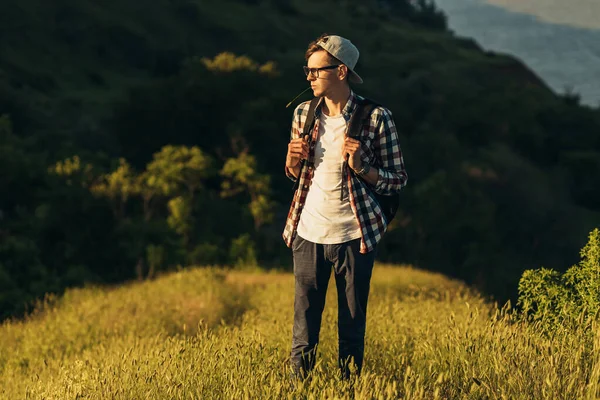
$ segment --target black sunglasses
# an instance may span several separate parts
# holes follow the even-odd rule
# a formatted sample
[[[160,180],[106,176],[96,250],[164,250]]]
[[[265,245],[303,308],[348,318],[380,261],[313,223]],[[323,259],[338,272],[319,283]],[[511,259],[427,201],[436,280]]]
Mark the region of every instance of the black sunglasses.
[[[336,68],[340,66],[342,64],[337,64],[339,65],[331,65],[323,67],[315,68],[308,68],[307,66],[303,66],[303,69],[306,76],[312,75],[316,78],[320,77],[319,76],[319,71],[322,70],[327,70]]]

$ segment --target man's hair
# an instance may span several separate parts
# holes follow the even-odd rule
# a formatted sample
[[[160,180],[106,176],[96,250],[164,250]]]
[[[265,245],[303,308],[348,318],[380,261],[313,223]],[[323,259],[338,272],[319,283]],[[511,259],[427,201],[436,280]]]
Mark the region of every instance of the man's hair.
[[[315,53],[319,51],[326,51],[320,45],[316,44],[322,40],[326,42],[328,38],[326,38],[332,34],[324,33],[315,40],[310,43],[306,52],[305,57],[306,61]],[[332,63],[338,63],[343,64],[341,61],[327,52],[328,57]]]
[[[325,50],[325,49],[316,43],[320,42],[322,39],[325,43],[331,34],[324,33],[309,44],[305,56],[306,61],[315,53],[319,51],[325,51],[327,54],[330,63],[345,64]],[[345,81],[348,82],[350,74],[348,73],[345,78]]]

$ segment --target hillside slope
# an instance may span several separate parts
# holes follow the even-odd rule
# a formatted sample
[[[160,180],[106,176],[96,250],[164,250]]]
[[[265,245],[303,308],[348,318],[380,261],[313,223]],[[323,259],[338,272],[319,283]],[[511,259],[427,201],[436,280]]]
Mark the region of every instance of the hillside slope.
[[[83,102],[85,113],[94,112],[102,101],[110,101],[129,85],[172,74],[178,70],[182,61],[189,56],[212,56],[222,51],[247,54],[261,61],[276,60],[287,72],[291,66],[296,72],[297,78],[290,77],[290,94],[295,93],[303,79],[300,67],[305,45],[325,30],[336,32],[352,38],[361,50],[361,69],[371,83],[364,86],[372,89],[385,88],[382,79],[389,80],[407,73],[396,63],[401,54],[417,50],[427,53],[436,52],[436,63],[457,62],[481,63],[490,67],[515,64],[512,60],[487,57],[479,52],[464,50],[477,48],[471,41],[455,38],[443,31],[436,32],[408,23],[407,17],[378,6],[376,1],[367,2],[362,6],[340,1],[252,1],[230,0],[214,3],[191,0],[162,0],[142,5],[132,1],[107,0],[100,5],[91,0],[80,1],[62,0],[50,3],[39,0],[26,0],[5,5],[1,18],[2,34],[0,38],[0,78],[27,95],[37,94],[51,103],[59,99],[73,107]],[[540,84],[530,73],[523,73],[520,79]],[[524,72],[525,66],[518,66]]]
[[[151,264],[159,271],[192,264],[234,264],[242,253],[256,258],[260,265],[289,266],[290,256],[280,237],[291,197],[291,184],[282,171],[292,111],[284,105],[307,85],[301,68],[306,44],[326,31],[350,37],[362,52],[357,69],[366,82],[355,90],[387,106],[394,115],[409,177],[399,213],[378,249],[381,261],[416,265],[462,279],[503,300],[514,295],[522,270],[543,266],[562,269],[573,263],[587,235],[600,221],[600,135],[600,111],[581,106],[575,96],[556,95],[529,69],[513,57],[482,51],[473,40],[457,38],[445,28],[443,16],[428,1],[264,0],[164,0],[142,5],[132,0],[83,1],[67,0],[25,0],[4,5],[0,21],[0,166],[0,193],[0,224],[0,317],[21,314],[30,300],[88,282],[116,283],[143,276],[137,266]],[[84,179],[101,181],[125,159],[136,177],[165,145],[196,146],[215,162],[191,200],[186,193],[113,193],[104,197],[91,192]],[[259,196],[243,187],[226,200],[221,189],[231,183],[220,173],[227,160],[247,153],[254,161],[255,187],[265,188]],[[212,70],[203,62],[227,51],[246,56],[259,65],[274,61],[273,75],[250,70]],[[80,161],[72,177],[49,173],[48,167],[76,156]],[[262,199],[274,216],[271,222],[253,220],[251,197]]]

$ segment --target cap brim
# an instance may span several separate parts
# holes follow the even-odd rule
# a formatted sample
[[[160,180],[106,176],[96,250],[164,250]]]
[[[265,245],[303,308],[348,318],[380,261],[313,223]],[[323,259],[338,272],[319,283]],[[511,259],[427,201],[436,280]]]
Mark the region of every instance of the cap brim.
[[[350,81],[358,84],[362,84],[363,83],[363,79],[354,71],[350,69],[349,68],[350,74],[349,79]]]

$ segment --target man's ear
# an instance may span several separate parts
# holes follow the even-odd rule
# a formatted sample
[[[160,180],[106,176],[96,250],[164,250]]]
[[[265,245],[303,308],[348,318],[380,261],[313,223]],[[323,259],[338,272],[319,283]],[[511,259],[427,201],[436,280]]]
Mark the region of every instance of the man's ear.
[[[342,64],[340,67],[338,74],[339,78],[342,80],[346,79],[348,76],[349,71],[348,70],[347,66]]]

